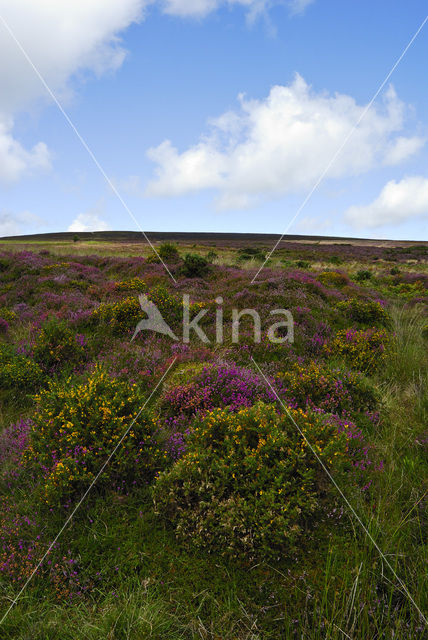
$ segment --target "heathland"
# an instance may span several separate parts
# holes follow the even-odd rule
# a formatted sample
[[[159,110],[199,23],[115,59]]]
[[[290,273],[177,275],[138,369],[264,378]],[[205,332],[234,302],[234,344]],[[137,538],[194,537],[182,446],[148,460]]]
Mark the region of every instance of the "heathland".
[[[275,239],[262,236],[152,236],[156,254],[140,235],[108,233],[19,238],[0,241],[0,637],[22,639],[166,639],[279,640],[426,638],[426,498],[428,383],[428,243],[285,238],[260,272]],[[138,297],[155,305],[178,339],[143,328],[131,341],[137,323],[145,317]],[[292,312],[295,339],[272,341],[269,331],[278,308]],[[201,316],[199,324],[208,341],[191,331],[189,343],[182,340],[183,294],[190,296],[190,317]],[[256,311],[261,323],[261,341],[254,339],[254,316],[241,317],[238,340],[232,340],[232,309]],[[284,327],[275,336],[287,337]]]

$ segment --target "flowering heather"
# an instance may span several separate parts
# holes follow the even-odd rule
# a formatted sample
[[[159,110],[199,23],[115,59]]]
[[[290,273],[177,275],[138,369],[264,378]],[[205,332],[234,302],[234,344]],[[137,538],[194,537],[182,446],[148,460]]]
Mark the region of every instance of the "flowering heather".
[[[205,368],[188,384],[175,387],[170,390],[163,396],[161,405],[166,415],[172,417],[182,414],[190,417],[201,411],[211,410],[215,407],[228,407],[232,412],[244,407],[249,407],[257,401],[262,401],[270,403],[277,401],[275,395],[266,385],[259,375],[248,369],[232,365],[213,365]]]

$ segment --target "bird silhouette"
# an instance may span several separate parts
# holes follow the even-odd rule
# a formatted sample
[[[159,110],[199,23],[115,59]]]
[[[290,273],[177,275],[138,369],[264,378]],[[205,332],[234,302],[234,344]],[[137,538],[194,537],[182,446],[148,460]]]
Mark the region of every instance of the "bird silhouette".
[[[163,318],[157,306],[143,294],[138,297],[141,308],[147,315],[148,317],[139,321],[132,336],[131,341],[135,338],[138,333],[143,330],[149,330],[166,335],[177,341],[178,338]]]

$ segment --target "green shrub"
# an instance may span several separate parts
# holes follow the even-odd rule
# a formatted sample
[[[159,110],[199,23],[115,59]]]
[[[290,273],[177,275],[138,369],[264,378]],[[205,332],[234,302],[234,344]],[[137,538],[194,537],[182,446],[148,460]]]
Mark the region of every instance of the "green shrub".
[[[207,255],[206,257],[207,261],[211,263],[218,258],[218,254],[215,252],[211,250],[210,250]]]
[[[231,556],[238,555],[247,560],[257,557],[276,557],[280,554],[291,553],[320,508],[322,493],[318,462],[290,418],[277,412],[274,406],[259,403],[234,414],[227,410],[216,409],[201,418],[195,418],[185,454],[169,469],[160,474],[156,480],[153,494],[157,513],[171,523],[179,540],[189,547],[197,547]],[[344,436],[320,417],[293,410],[292,415],[310,442],[314,443],[320,456],[332,472],[343,463],[345,447]]]
[[[247,261],[254,259],[255,260],[261,261],[265,259],[265,252],[261,248],[257,247],[247,247],[238,249],[238,256],[237,258],[238,262]]]
[[[16,352],[12,346],[4,343],[0,343],[0,389],[4,389],[8,390],[13,389],[15,393],[25,393],[34,391],[41,386],[43,379],[43,372],[36,362]]]
[[[42,477],[44,496],[48,503],[57,502],[87,488],[130,425],[131,429],[97,482],[97,489],[111,485],[114,479],[119,477],[130,486],[133,480],[144,482],[153,474],[153,461],[152,422],[146,411],[139,414],[143,403],[135,385],[114,380],[97,367],[94,372],[86,382],[73,385],[71,379],[64,384],[54,381],[36,397],[37,407],[31,428],[29,445],[24,454],[24,464],[37,470]]]
[[[49,374],[53,374],[64,368],[72,368],[81,364],[87,360],[87,354],[86,341],[83,335],[77,334],[65,323],[52,319],[45,323],[36,339],[33,349],[33,355],[34,359],[45,372]]]
[[[379,324],[385,326],[385,327],[390,326],[391,322],[390,316],[384,307],[377,301],[363,301],[355,298],[351,298],[345,301],[341,301],[336,304],[336,308],[343,313],[346,317],[359,323],[368,325]]]
[[[311,266],[311,265],[308,261],[302,260],[297,260],[295,264],[299,268],[305,269],[309,269]]]
[[[153,250],[146,260],[149,263],[160,263],[161,261],[165,263],[172,264],[179,262],[180,256],[177,248],[174,244],[168,243],[162,243],[157,250],[156,254]]]
[[[161,259],[165,262],[170,263],[174,263],[180,261],[180,256],[177,248],[175,244],[165,242],[159,246],[158,253]]]
[[[359,270],[356,274],[355,279],[359,282],[367,281],[368,280],[372,278],[372,272],[368,270]]]
[[[209,264],[206,258],[197,254],[186,254],[182,265],[180,271],[185,277],[192,278],[197,277],[201,278],[205,276],[209,273]]]
[[[334,255],[328,258],[328,262],[335,265],[343,264],[344,261],[340,256]]]

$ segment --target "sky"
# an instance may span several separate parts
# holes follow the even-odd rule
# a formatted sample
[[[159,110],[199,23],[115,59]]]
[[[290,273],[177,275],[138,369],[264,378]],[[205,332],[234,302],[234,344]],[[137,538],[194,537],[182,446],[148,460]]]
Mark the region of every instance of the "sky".
[[[421,30],[385,84],[384,81],[428,14],[426,0],[185,0],[15,0],[0,0],[0,236],[63,231],[129,230],[281,233],[353,237],[428,240],[428,21]]]

